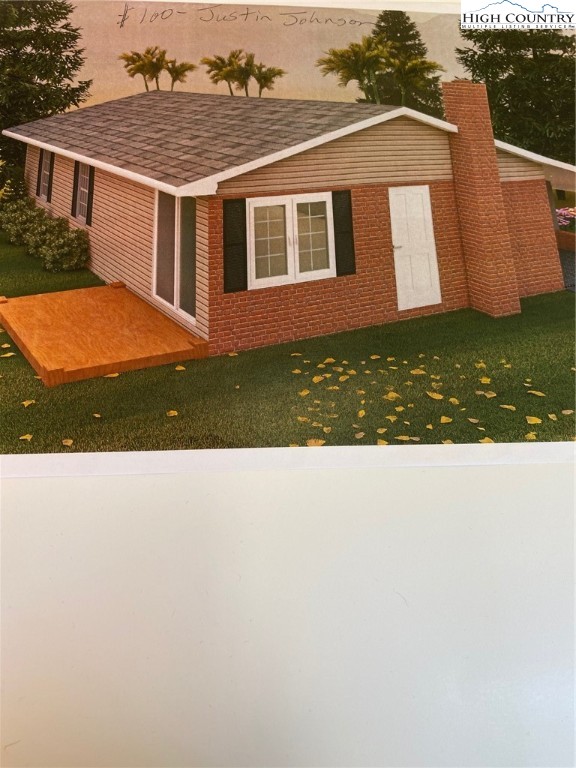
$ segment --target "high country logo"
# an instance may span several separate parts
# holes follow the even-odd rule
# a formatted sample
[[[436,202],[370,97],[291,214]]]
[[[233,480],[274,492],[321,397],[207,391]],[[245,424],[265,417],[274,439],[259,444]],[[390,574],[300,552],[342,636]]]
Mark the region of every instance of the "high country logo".
[[[502,0],[478,7],[478,3],[473,0],[462,0],[461,15],[461,29],[576,29],[576,12],[560,9],[547,3],[532,8],[507,0]]]

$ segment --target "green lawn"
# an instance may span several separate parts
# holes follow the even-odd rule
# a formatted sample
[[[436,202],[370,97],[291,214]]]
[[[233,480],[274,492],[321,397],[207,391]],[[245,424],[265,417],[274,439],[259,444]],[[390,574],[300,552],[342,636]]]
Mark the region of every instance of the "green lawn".
[[[495,442],[574,440],[574,295],[564,292],[524,300],[522,315],[496,320],[470,310],[396,323],[184,364],[184,371],[171,365],[50,388],[44,386],[4,331],[0,337],[0,453],[148,450],[306,445],[311,439],[328,445],[374,445],[380,440],[390,444],[475,443],[488,438]],[[100,284],[88,271],[54,275],[43,272],[38,262],[0,240],[0,293],[8,296]]]

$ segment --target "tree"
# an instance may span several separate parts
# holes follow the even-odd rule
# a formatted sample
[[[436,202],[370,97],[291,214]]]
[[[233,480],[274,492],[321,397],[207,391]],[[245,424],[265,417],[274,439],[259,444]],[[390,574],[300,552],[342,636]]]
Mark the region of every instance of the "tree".
[[[346,48],[340,49],[332,48],[321,58],[316,63],[323,75],[333,74],[337,76],[341,87],[345,87],[351,82],[357,82],[359,88],[363,93],[366,100],[375,103],[382,103],[377,83],[377,75],[384,70],[388,49],[378,40],[372,36],[364,36],[360,43],[352,43]]]
[[[432,115],[439,116],[443,114],[439,72],[443,71],[442,65],[427,59],[428,51],[415,24],[404,11],[383,11],[379,15],[372,34],[381,45],[387,46],[389,52],[386,69],[378,74],[377,81],[380,99],[382,103],[407,106]]]
[[[119,59],[125,61],[124,66],[129,77],[133,78],[137,76],[143,76],[145,88],[149,92],[148,65],[143,54],[132,50],[129,54],[127,52],[120,54]]]
[[[187,74],[197,69],[196,65],[190,62],[182,61],[184,62],[177,63],[175,59],[169,59],[166,64],[165,69],[171,79],[171,86],[170,90],[173,91],[175,83],[184,83],[186,79]]]
[[[74,7],[66,0],[45,0],[38,2],[31,0],[3,0],[0,4],[0,130],[26,122],[64,112],[70,108],[79,106],[89,95],[90,80],[76,80],[76,76],[84,62],[84,50],[78,46],[82,33],[67,20]],[[0,154],[9,165],[23,165],[25,153],[25,145],[0,135]]]
[[[264,90],[273,90],[275,82],[278,78],[283,77],[286,73],[283,69],[275,67],[266,67],[262,62],[254,66],[253,76],[259,88],[258,96],[261,97]]]
[[[470,74],[473,81],[486,83],[494,131],[496,138],[562,161],[574,163],[575,107],[575,79],[574,60],[576,52],[576,38],[556,30],[465,30],[460,34],[472,46],[456,49],[457,58]]]
[[[255,53],[246,53],[241,57],[239,57],[235,65],[232,69],[231,77],[236,89],[240,91],[244,91],[245,96],[249,97],[249,83],[253,76],[255,64]]]
[[[216,84],[223,82],[227,83],[230,95],[234,95],[232,86],[235,81],[235,73],[240,60],[245,53],[240,49],[230,51],[230,54],[226,57],[219,55],[212,57],[205,57],[201,59],[201,64],[207,67],[208,74],[212,82]]]
[[[261,97],[264,90],[272,90],[276,80],[286,74],[282,68],[270,67],[261,62],[256,65],[254,53],[248,53],[239,49],[231,51],[227,57],[220,55],[212,57],[205,57],[200,62],[206,66],[211,80],[216,84],[223,82],[227,83],[230,95],[234,95],[233,87],[244,92],[245,96],[249,96],[249,86],[252,79],[258,84],[259,92],[257,96]]]

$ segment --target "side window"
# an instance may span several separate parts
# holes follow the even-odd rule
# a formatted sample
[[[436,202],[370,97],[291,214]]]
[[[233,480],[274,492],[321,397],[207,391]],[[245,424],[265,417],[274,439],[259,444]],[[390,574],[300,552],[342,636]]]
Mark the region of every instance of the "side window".
[[[76,162],[74,170],[74,180],[72,206],[71,215],[79,221],[87,225],[91,225],[94,182],[94,168],[83,163]]]
[[[54,153],[45,150],[41,150],[39,160],[36,191],[36,196],[47,202],[51,202],[52,184],[54,169]]]

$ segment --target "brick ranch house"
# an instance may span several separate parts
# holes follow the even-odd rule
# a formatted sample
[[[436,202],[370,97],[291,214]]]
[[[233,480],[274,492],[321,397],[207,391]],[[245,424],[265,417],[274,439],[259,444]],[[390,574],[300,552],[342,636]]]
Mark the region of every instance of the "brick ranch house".
[[[547,181],[551,173],[575,170],[567,165],[494,140],[484,86],[461,80],[444,84],[446,122],[406,108],[365,104],[246,98],[188,93],[152,92],[124,98],[18,126],[3,133],[27,144],[26,184],[39,205],[89,231],[92,270],[107,282],[119,281],[187,329],[208,341],[211,354],[262,346],[412,317],[472,307],[496,317],[520,312],[520,297],[561,290],[563,285]]]

